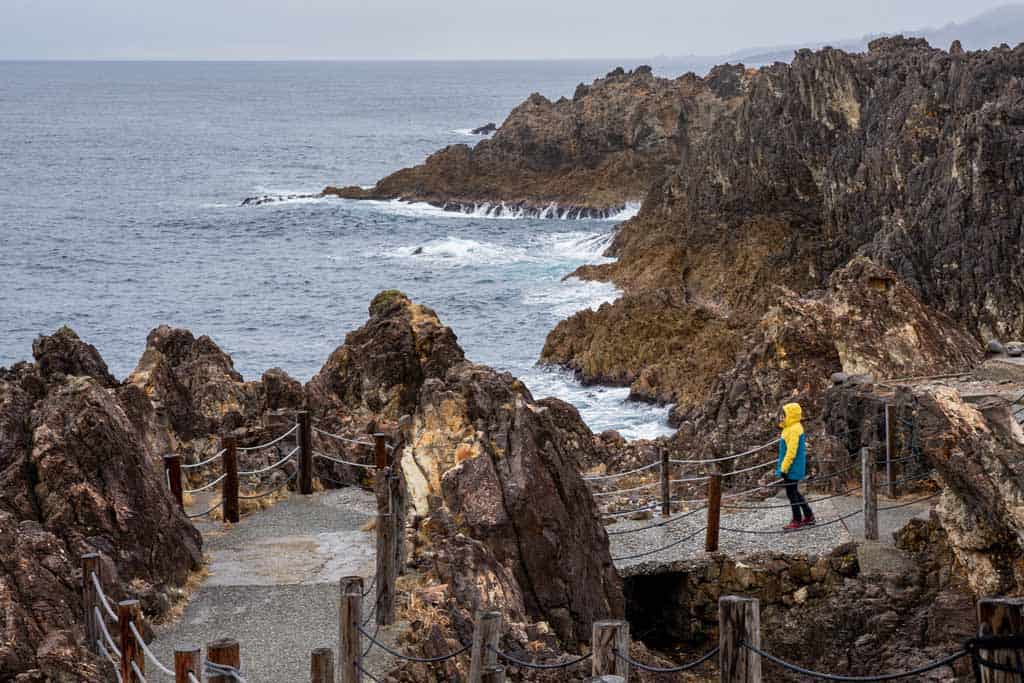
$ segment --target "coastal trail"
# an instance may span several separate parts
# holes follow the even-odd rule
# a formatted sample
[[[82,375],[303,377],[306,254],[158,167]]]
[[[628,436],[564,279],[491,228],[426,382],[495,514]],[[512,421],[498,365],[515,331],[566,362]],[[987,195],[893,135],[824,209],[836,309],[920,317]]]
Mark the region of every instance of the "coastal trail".
[[[375,548],[374,532],[362,530],[377,516],[374,495],[355,486],[303,496],[295,494],[265,510],[243,518],[237,525],[226,525],[203,517],[194,521],[202,533],[209,569],[177,620],[156,626],[151,649],[162,662],[174,662],[174,649],[188,645],[201,646],[220,638],[234,638],[240,643],[242,673],[249,683],[309,680],[310,652],[319,647],[337,648],[338,639],[339,578],[362,575],[368,588],[374,574]],[[390,665],[390,657],[378,647],[363,660],[369,673],[384,672]],[[378,638],[392,646],[401,624],[381,628]],[[209,501],[198,495],[187,511],[193,513],[207,509]],[[373,594],[365,597],[364,614],[369,614]]]

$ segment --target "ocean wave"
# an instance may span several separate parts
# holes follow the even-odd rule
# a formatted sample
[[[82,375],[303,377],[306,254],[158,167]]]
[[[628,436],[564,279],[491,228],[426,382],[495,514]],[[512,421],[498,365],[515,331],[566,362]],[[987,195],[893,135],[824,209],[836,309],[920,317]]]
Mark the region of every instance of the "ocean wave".
[[[272,191],[257,189],[258,194],[247,197],[241,201],[241,206],[261,206],[275,204],[306,204],[323,202],[328,200],[321,194],[299,191],[294,192],[284,191]]]
[[[582,280],[574,277],[564,279],[544,282],[523,293],[523,304],[549,309],[559,319],[567,318],[579,312],[587,309],[596,311],[602,304],[614,302],[621,296],[621,290],[611,283]]]
[[[401,258],[419,258],[454,266],[496,264],[532,260],[526,249],[515,247],[508,247],[459,237],[449,236],[442,239],[433,240],[418,246],[407,246],[396,249],[389,256]]]
[[[620,208],[604,210],[573,206],[565,207],[552,203],[542,208],[506,202],[491,203],[487,202],[470,204],[453,202],[440,206],[424,202],[412,202],[395,199],[393,200],[357,200],[361,204],[394,215],[409,217],[445,217],[458,216],[477,219],[521,220],[526,219],[561,220],[596,220],[620,222],[636,216],[640,207],[639,203],[631,202]]]
[[[580,260],[588,262],[609,262],[614,260],[603,255],[616,235],[614,231],[597,233],[589,232],[578,232],[564,233],[545,236],[541,241],[541,246],[559,257],[571,260]]]

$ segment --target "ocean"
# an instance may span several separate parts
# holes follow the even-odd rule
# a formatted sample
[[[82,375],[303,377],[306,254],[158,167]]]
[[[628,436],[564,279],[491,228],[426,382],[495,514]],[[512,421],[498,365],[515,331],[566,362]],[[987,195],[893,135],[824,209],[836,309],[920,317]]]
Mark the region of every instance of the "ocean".
[[[115,375],[123,378],[136,366],[150,330],[163,322],[209,336],[230,354],[245,379],[257,379],[264,370],[278,366],[302,381],[309,380],[348,332],[365,323],[369,301],[380,289],[397,288],[432,308],[455,331],[469,358],[518,375],[537,397],[554,396],[574,403],[593,430],[618,429],[629,439],[668,434],[667,408],[627,401],[628,389],[580,385],[568,372],[536,366],[547,333],[561,318],[616,298],[614,286],[562,278],[581,264],[599,262],[617,224],[636,209],[609,220],[531,219],[448,213],[426,205],[288,197],[316,193],[327,185],[368,184],[449,144],[478,142],[467,130],[502,118],[533,91],[556,99],[618,66],[618,62],[556,61],[552,62],[94,63],[0,62],[0,367],[31,358],[32,339],[67,324],[100,350]],[[242,205],[249,197],[271,197],[276,202]]]

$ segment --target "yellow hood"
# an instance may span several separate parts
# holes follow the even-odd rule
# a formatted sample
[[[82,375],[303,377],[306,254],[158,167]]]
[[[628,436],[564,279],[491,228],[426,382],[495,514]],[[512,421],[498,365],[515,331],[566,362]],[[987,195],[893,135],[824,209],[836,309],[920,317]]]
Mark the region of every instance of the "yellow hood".
[[[784,421],[779,425],[784,429],[802,421],[802,407],[797,403],[789,403],[783,406],[784,417]]]

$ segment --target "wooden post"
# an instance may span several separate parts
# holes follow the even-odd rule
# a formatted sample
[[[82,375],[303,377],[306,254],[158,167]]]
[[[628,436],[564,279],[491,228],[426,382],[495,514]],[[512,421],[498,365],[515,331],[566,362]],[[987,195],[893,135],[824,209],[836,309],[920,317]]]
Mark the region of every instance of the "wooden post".
[[[740,644],[745,643],[761,648],[759,601],[755,598],[732,596],[722,596],[719,600],[719,626],[720,634],[719,651],[721,683],[761,683],[761,657]]]
[[[501,611],[477,611],[475,617],[469,674],[469,683],[482,683],[484,670],[488,667],[497,665],[497,655],[489,648],[498,648],[501,624]]]
[[[190,672],[198,682],[203,680],[202,663],[202,652],[199,646],[191,645],[176,648],[174,658],[175,683],[191,683],[189,676]]]
[[[298,411],[297,416],[298,431],[297,438],[299,449],[298,468],[299,492],[304,495],[309,495],[313,493],[313,463],[311,417],[309,411]]]
[[[390,466],[390,459],[388,458],[386,434],[382,433],[374,433],[375,465],[379,470]]]
[[[895,440],[896,432],[896,406],[886,403],[885,408],[886,461],[886,495],[890,498],[894,498],[897,494],[896,486],[894,483],[893,461],[896,454],[896,444]]]
[[[661,491],[662,500],[661,513],[663,517],[669,517],[671,513],[670,462],[668,449],[662,446],[661,451],[661,465],[660,469]]]
[[[630,667],[626,661],[616,656],[615,651],[628,656],[630,644],[629,624],[625,621],[619,620],[605,620],[594,622],[592,628],[592,676],[614,675],[621,676],[624,683],[628,683]]]
[[[314,649],[311,654],[311,683],[335,683],[333,652],[331,648],[323,648]]]
[[[234,437],[223,437],[222,446],[224,450],[223,463],[225,478],[222,485],[223,512],[225,521],[232,523],[238,523],[240,518],[238,492],[239,494],[239,483],[236,441]]]
[[[120,669],[122,680],[126,683],[143,683],[135,673],[131,665],[133,661],[141,673],[145,675],[145,656],[131,629],[131,625],[135,625],[138,630],[140,619],[140,608],[138,600],[126,600],[118,603],[117,610],[120,633],[120,644],[121,654]]]
[[[239,669],[241,665],[239,644],[237,640],[225,638],[214,641],[207,644],[207,660],[210,662]],[[224,676],[216,675],[212,675],[206,680],[210,683],[234,683],[234,678],[229,675]]]
[[[487,666],[482,670],[480,679],[481,683],[506,683],[505,667],[498,665],[494,665],[492,666]]]
[[[182,481],[181,455],[164,455],[164,464],[170,490],[180,509],[184,509],[184,505]]]
[[[98,654],[99,650],[97,642],[102,637],[99,624],[94,609],[98,607],[102,610],[99,597],[96,593],[92,580],[92,573],[96,574],[97,578],[101,578],[101,567],[99,553],[88,553],[81,556],[82,578],[82,589],[83,621],[85,628],[86,645],[91,652]]]
[[[721,509],[721,475],[716,473],[711,475],[708,481],[707,505],[708,507],[705,551],[710,552],[718,552]]]
[[[363,579],[357,576],[343,577],[340,582],[339,627],[339,655],[340,683],[361,683],[362,643],[359,630],[362,620]]]
[[[862,472],[862,485],[864,528],[865,540],[879,540],[878,519],[877,492],[875,488],[875,464],[870,449],[866,446],[861,448]]]
[[[978,603],[979,636],[1004,636],[1024,634],[1024,598],[1008,598],[996,597],[980,599]],[[1022,653],[1018,650],[1004,649],[1000,650],[980,650],[979,654],[984,659],[1016,669],[1020,667]],[[1005,672],[980,665],[981,683],[1019,683],[1022,677],[1012,672]]]
[[[397,514],[399,502],[395,485],[397,479],[389,466],[377,472],[376,492],[378,509],[376,535],[377,542],[376,565],[377,584],[375,601],[376,609],[376,624],[389,625],[395,622],[397,564],[400,554],[399,542],[403,531],[397,527],[401,524],[401,515]]]

